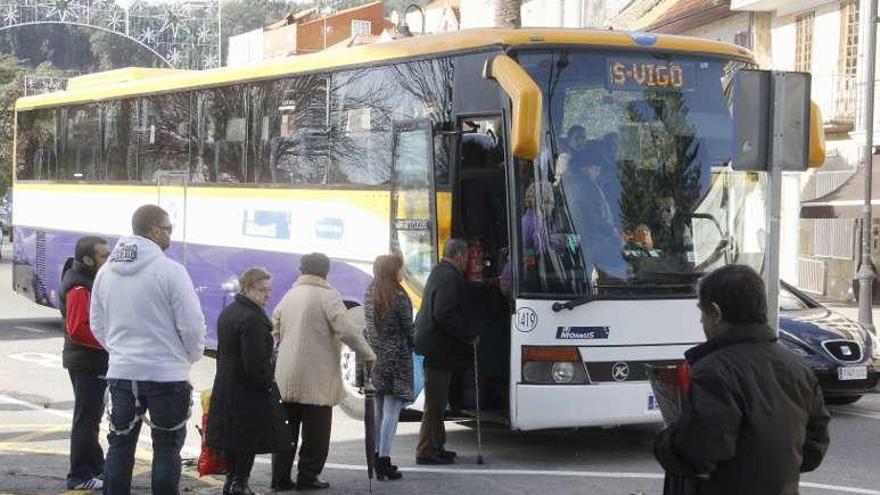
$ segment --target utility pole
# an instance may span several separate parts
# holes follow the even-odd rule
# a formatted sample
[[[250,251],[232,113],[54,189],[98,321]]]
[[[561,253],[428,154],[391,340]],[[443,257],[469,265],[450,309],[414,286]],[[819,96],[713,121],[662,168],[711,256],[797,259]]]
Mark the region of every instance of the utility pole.
[[[872,227],[872,185],[873,163],[874,102],[875,93],[874,88],[876,53],[877,21],[876,0],[862,0],[860,6],[861,28],[860,44],[862,48],[861,56],[862,76],[862,123],[865,139],[863,152],[864,198],[862,218],[861,261],[858,273],[859,286],[859,323],[873,333],[875,330],[872,317],[872,285],[874,277],[871,255]]]

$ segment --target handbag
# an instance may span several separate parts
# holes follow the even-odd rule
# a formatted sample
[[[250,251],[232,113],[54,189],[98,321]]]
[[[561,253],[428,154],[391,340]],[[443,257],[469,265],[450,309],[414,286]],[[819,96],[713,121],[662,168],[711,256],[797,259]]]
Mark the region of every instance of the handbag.
[[[412,354],[413,374],[412,372],[413,380],[413,399],[417,398],[422,392],[425,386],[424,356],[414,353]]]
[[[226,459],[218,451],[213,449],[207,444],[206,437],[210,405],[211,389],[206,389],[201,392],[201,400],[203,411],[201,423],[201,428],[195,426],[201,437],[201,449],[197,464],[199,476],[218,474],[226,474],[227,470]]]

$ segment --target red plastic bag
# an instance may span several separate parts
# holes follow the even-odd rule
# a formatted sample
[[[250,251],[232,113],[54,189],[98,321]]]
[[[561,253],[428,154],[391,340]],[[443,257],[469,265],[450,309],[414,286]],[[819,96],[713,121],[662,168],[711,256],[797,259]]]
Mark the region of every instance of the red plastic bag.
[[[198,461],[198,471],[200,476],[219,474],[226,474],[227,470],[226,462],[224,457],[209,446],[206,441],[206,436],[210,403],[211,390],[202,390],[201,397],[203,412],[201,423],[201,428],[197,427],[201,438],[201,450]]]

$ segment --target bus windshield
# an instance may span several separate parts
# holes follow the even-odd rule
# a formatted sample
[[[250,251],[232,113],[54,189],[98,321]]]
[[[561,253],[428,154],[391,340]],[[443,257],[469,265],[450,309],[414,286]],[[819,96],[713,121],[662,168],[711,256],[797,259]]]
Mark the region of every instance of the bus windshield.
[[[734,261],[760,266],[763,256],[763,177],[729,171],[731,124],[729,89],[732,72],[746,64],[714,58],[623,52],[560,50],[520,52],[518,61],[544,91],[544,135],[541,154],[533,163],[518,167],[519,231],[519,276],[521,292],[547,295],[653,297],[692,295],[699,275],[717,265]]]

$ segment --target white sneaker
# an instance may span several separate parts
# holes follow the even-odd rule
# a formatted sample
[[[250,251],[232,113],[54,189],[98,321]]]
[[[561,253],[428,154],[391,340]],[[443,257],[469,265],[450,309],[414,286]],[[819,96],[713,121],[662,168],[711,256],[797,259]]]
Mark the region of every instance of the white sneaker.
[[[98,478],[91,478],[73,487],[72,490],[102,490],[103,486],[103,481]]]

